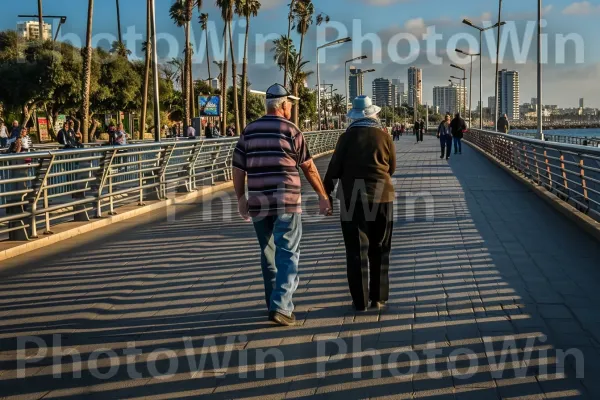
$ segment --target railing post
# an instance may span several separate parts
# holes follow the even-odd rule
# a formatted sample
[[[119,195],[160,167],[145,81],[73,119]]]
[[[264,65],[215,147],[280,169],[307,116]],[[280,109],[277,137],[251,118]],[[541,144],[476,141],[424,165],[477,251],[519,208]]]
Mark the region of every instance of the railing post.
[[[569,189],[567,175],[564,160],[565,160],[564,155],[562,151],[560,151],[560,165],[562,173],[564,189],[565,189],[565,196],[569,197]]]
[[[587,187],[587,183],[585,177],[585,169],[583,156],[579,155],[580,159],[579,165],[580,169],[580,176],[582,184],[582,193],[584,197],[584,199],[587,205],[587,210],[584,212],[588,213],[590,205],[589,202],[588,192]]]
[[[536,173],[537,181],[536,179],[537,184],[541,184],[541,180],[539,166],[537,155],[537,152],[535,147],[533,147],[533,154],[535,163]]]
[[[551,166],[549,162],[548,153],[547,155],[547,150],[544,150],[544,155],[546,168],[548,176],[548,181],[549,189],[552,189],[553,183],[552,175],[551,170]]]
[[[117,154],[117,150],[113,149],[112,151],[105,151],[104,156],[99,163],[100,168],[97,172],[95,182],[97,182],[96,197],[97,204],[96,211],[96,217],[101,219],[102,215],[102,196],[106,183],[109,178],[114,160]]]

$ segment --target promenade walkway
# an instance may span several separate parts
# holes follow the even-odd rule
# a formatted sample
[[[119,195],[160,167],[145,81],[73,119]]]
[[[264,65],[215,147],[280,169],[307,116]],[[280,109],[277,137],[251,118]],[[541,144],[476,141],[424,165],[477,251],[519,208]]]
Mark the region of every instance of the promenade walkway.
[[[315,218],[316,198],[308,198],[301,261],[301,283],[296,296],[298,327],[279,328],[266,321],[257,247],[252,227],[238,220],[228,193],[113,226],[58,246],[4,262],[0,285],[0,399],[140,398],[149,399],[315,398],[484,399],[600,398],[600,246],[514,179],[467,146],[449,161],[439,160],[437,139],[429,137],[417,145],[410,136],[399,141],[396,181],[398,200],[391,269],[391,298],[387,308],[358,314],[352,310],[345,274],[345,252],[337,218]],[[318,160],[321,173],[325,173],[328,157]]]

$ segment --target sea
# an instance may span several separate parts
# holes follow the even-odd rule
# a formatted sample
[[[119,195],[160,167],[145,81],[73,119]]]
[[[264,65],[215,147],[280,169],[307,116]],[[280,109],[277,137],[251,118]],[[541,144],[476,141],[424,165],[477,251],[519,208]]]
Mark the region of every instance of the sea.
[[[594,138],[600,138],[600,129],[596,128],[591,129],[544,129],[544,133],[551,135],[559,135],[572,136]],[[537,130],[511,130],[511,133],[528,133],[533,134],[537,133]]]

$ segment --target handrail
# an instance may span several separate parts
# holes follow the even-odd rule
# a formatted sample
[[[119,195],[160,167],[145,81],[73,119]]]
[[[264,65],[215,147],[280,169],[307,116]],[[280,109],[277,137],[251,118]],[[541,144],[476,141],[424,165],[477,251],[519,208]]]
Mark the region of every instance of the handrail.
[[[545,188],[562,200],[572,205],[595,220],[600,221],[600,148],[575,144],[568,144],[529,138],[516,135],[484,130],[472,129],[465,134],[465,140],[477,146],[503,164],[517,171],[536,184]]]
[[[43,227],[43,234],[52,234],[52,225],[72,221],[86,221],[91,218],[114,214],[119,206],[134,204],[143,205],[145,200],[163,200],[172,192],[189,192],[232,179],[231,163],[235,146],[239,139],[235,138],[185,140],[143,143],[118,146],[98,146],[91,148],[37,151],[25,153],[0,155],[0,235],[8,234],[9,240],[25,240],[38,237],[38,230]],[[316,156],[333,150],[342,131],[309,132],[304,134],[311,153]]]

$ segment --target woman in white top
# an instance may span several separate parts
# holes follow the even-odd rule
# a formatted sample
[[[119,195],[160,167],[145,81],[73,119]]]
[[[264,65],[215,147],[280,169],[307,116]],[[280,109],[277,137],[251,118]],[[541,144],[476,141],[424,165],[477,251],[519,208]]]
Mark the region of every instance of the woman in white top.
[[[32,147],[32,141],[28,134],[28,132],[27,128],[22,128],[21,130],[20,139],[18,143],[20,142],[20,148],[21,149],[16,152],[29,152]]]
[[[7,147],[8,139],[8,131],[6,126],[3,121],[1,124],[0,122],[0,148],[4,148]]]

